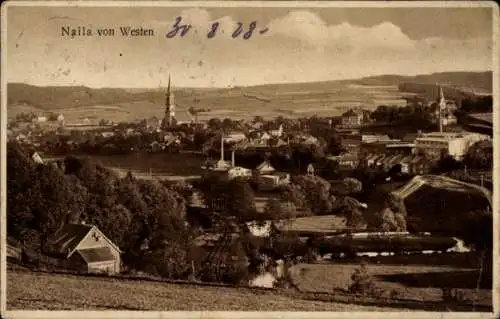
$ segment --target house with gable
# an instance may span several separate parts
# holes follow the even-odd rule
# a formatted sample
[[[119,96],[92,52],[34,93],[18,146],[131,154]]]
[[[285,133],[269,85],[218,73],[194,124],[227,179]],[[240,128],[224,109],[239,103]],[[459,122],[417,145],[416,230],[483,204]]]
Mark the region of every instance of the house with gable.
[[[290,174],[286,173],[279,172],[272,166],[268,160],[266,160],[256,167],[254,176],[256,177],[258,181],[259,189],[264,190],[271,190],[281,185],[285,185],[290,183]]]
[[[32,160],[37,164],[42,164],[43,166],[44,162],[44,161],[38,152],[34,152],[32,156]]]
[[[268,160],[266,160],[256,167],[256,170],[259,174],[264,175],[273,173],[276,171],[274,167],[272,166]]]
[[[67,224],[61,227],[53,236],[48,239],[47,243],[44,247],[44,252],[51,256],[68,261],[72,268],[76,270],[92,273],[102,273],[115,274],[120,273],[121,263],[121,250],[95,226],[83,224]]]

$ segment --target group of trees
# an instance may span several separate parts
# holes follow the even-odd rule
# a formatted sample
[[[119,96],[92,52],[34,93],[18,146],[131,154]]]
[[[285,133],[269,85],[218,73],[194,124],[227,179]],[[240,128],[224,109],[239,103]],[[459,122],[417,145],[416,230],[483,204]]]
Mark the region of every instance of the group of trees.
[[[50,236],[66,223],[78,223],[82,221],[97,226],[122,249],[124,263],[135,269],[153,268],[159,274],[166,275],[163,260],[168,257],[171,263],[187,266],[188,262],[184,260],[187,253],[190,234],[184,223],[185,207],[185,197],[172,188],[153,181],[137,180],[130,175],[121,179],[93,161],[67,157],[60,167],[53,165],[38,165],[16,144],[8,144],[7,177],[8,190],[7,195],[7,224],[9,236],[41,248]],[[169,276],[180,276],[181,272],[174,274],[170,271]]]
[[[493,169],[493,146],[492,141],[481,141],[472,145],[468,150],[466,154],[463,162],[468,167],[472,169]]]
[[[371,118],[377,123],[410,126],[415,131],[421,129],[425,129],[434,125],[432,120],[437,108],[437,104],[426,105],[426,104],[417,103],[404,106],[389,106],[383,105],[376,107],[378,108],[371,113]]]
[[[16,115],[15,120],[17,122],[31,122],[39,117],[37,114],[33,112],[29,112],[25,113],[26,112],[21,112]],[[57,121],[58,119],[58,114],[53,112],[47,112],[46,115],[48,121],[53,122]]]
[[[128,135],[122,132],[117,132],[112,136],[103,136],[98,132],[85,132],[74,130],[67,134],[63,135],[54,133],[46,133],[41,139],[41,145],[40,149],[48,153],[57,154],[67,154],[69,153],[91,155],[89,154],[106,154],[110,155],[121,154],[126,154],[131,152],[144,151],[150,150],[152,142],[163,142],[163,137],[160,133],[154,132],[146,132],[139,134]],[[182,134],[177,134],[178,138],[181,140],[181,144],[171,143],[167,147],[166,151],[178,151],[184,145],[191,143],[189,136]]]
[[[493,106],[493,100],[491,95],[484,96],[477,96],[470,98],[463,99],[460,104],[460,113],[488,113],[492,112]]]
[[[20,112],[22,113],[18,113],[15,118],[15,121],[20,122],[31,122],[37,118],[37,116],[34,112],[30,112],[26,113],[24,112]]]

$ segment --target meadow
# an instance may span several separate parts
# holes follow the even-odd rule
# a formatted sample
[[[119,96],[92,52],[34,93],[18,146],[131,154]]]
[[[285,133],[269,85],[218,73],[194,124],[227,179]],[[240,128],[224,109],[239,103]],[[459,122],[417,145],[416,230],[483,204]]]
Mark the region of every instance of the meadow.
[[[272,87],[239,88],[207,90],[182,90],[175,93],[175,101],[177,109],[185,111],[190,107],[201,108],[211,110],[198,114],[198,120],[206,120],[213,118],[250,119],[256,116],[261,116],[265,118],[273,118],[279,116],[284,116],[293,118],[313,115],[324,116],[337,116],[352,107],[363,107],[367,109],[372,109],[381,104],[405,104],[396,86],[379,86],[355,85],[341,82],[332,84],[326,87],[320,85],[318,89],[302,90],[295,87],[276,88]],[[148,100],[130,101],[116,103],[109,105],[74,106],[58,108],[52,111],[63,114],[67,123],[78,123],[87,118],[92,122],[97,122],[102,119],[118,122],[128,122],[153,117],[162,118],[164,113],[164,101],[156,98]],[[8,117],[12,120],[19,112],[26,112],[45,113],[47,109],[29,105],[16,104],[8,106]]]
[[[269,290],[241,288],[220,287],[184,284],[163,283],[147,281],[91,277],[82,277],[69,275],[21,272],[9,272],[7,276],[7,309],[12,310],[136,310],[145,311],[149,310],[164,311],[390,311],[395,309],[372,306],[361,306],[350,304],[298,299],[290,296],[279,294]]]
[[[299,289],[303,292],[330,294],[342,293],[348,289],[351,283],[351,276],[355,269],[359,267],[361,261],[364,260],[368,274],[372,277],[376,286],[387,296],[400,300],[428,302],[441,302],[443,297],[442,288],[458,289],[471,299],[468,304],[474,302],[475,306],[485,308],[492,307],[492,293],[491,278],[484,275],[478,288],[479,266],[474,262],[476,258],[471,254],[457,254],[449,253],[444,255],[440,254],[424,255],[392,256],[383,256],[372,258],[360,257],[358,262],[336,260],[334,263],[328,261],[312,264],[298,264],[292,268],[292,278]]]
[[[103,310],[176,311],[350,311],[479,311],[486,312],[492,310],[492,294],[491,285],[481,286],[479,290],[474,288],[477,277],[477,268],[473,268],[472,257],[465,254],[450,255],[449,257],[430,255],[407,256],[403,257],[408,264],[404,266],[398,257],[381,257],[371,258],[366,265],[369,274],[374,278],[376,286],[382,289],[382,296],[364,296],[347,293],[353,271],[359,267],[359,262],[339,261],[334,264],[327,262],[311,264],[298,264],[292,267],[292,279],[297,289],[272,289],[237,287],[214,284],[197,284],[186,282],[176,282],[142,278],[125,278],[90,276],[82,276],[41,272],[27,272],[21,269],[11,270],[7,273],[7,310]],[[466,302],[442,303],[442,287],[450,287],[459,289],[475,299]],[[440,262],[433,264],[438,256]]]

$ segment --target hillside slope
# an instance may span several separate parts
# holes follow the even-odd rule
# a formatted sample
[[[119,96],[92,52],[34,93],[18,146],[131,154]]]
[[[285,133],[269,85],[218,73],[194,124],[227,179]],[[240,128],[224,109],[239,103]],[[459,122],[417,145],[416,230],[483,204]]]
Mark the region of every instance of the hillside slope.
[[[392,311],[397,311],[397,309],[354,305],[330,302],[313,301],[297,299],[277,294],[270,291],[255,289],[169,284],[144,281],[119,280],[115,279],[83,277],[66,275],[58,275],[17,272],[8,272],[7,309],[12,310],[120,310],[163,311]]]
[[[279,102],[281,96],[308,94],[315,93],[328,101],[329,94],[336,89],[350,85],[385,86],[397,86],[407,83],[413,83],[433,85],[438,83],[460,88],[472,89],[483,92],[492,92],[492,72],[447,72],[426,75],[410,76],[388,75],[376,76],[350,80],[303,83],[277,84],[269,84],[249,87],[218,89],[176,89],[176,97],[185,104],[194,105],[201,101],[216,99],[249,99],[256,103]],[[143,90],[112,88],[95,89],[83,86],[47,87],[41,87],[18,83],[9,83],[7,89],[8,105],[22,105],[35,107],[44,110],[54,110],[82,106],[105,105],[113,105],[126,102],[148,101],[154,103],[161,103],[164,97],[164,92],[159,89]]]

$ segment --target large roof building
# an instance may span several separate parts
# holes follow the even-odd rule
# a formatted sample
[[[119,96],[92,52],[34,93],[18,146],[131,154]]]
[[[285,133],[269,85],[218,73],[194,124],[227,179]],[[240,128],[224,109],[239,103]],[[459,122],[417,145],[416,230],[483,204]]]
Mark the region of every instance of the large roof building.
[[[487,189],[477,185],[463,182],[447,177],[439,175],[423,175],[415,177],[402,187],[390,194],[390,198],[394,206],[406,214],[409,227],[415,227],[422,231],[439,232],[450,230],[454,230],[459,224],[462,217],[474,212],[482,210],[491,210],[492,204],[492,193]]]

